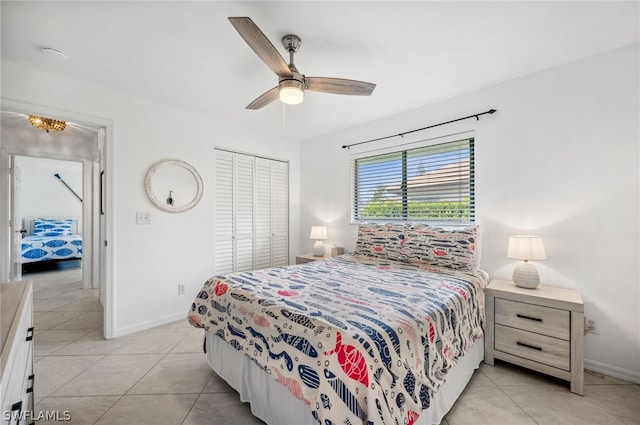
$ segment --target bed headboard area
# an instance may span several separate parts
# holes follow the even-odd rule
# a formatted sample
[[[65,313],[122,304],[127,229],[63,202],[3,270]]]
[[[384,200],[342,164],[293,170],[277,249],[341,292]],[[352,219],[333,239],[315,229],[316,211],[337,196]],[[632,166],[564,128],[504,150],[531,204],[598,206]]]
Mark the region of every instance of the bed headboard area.
[[[82,217],[56,216],[30,216],[23,218],[23,229],[27,230],[26,236],[40,235],[45,236],[61,236],[75,234],[82,235]]]

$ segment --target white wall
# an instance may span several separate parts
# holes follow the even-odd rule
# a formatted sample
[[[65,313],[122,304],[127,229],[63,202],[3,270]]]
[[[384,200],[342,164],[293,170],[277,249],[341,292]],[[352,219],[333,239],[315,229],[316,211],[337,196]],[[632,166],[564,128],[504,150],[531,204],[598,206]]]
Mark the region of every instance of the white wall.
[[[548,260],[537,264],[543,284],[578,289],[584,298],[586,317],[598,319],[600,334],[585,336],[586,367],[640,382],[639,190],[639,48],[637,44],[457,97],[358,127],[304,142],[301,151],[302,182],[300,246],[309,251],[308,229],[315,224],[327,224],[331,243],[343,244],[349,251],[355,246],[356,226],[350,223],[350,185],[349,166],[351,153],[426,138],[468,130],[475,130],[477,222],[484,227],[481,266],[496,278],[510,278],[515,262],[506,258],[507,236],[520,232],[539,234],[544,238]],[[340,146],[414,129],[483,111],[496,107],[496,114],[436,128],[407,137],[369,144],[345,151]]]
[[[21,171],[21,182],[20,210],[23,217],[35,216],[48,217],[54,216],[80,218],[82,214],[82,204],[70,190],[58,179],[53,175],[57,174],[82,198],[82,163],[78,162],[36,158],[17,156],[16,165]]]
[[[299,144],[267,137],[210,117],[152,102],[109,89],[65,78],[9,62],[2,61],[2,94],[3,98],[94,116],[113,121],[113,146],[108,146],[107,156],[113,171],[113,197],[107,200],[107,210],[113,212],[114,239],[108,241],[114,252],[112,281],[115,307],[113,328],[115,337],[170,321],[185,318],[194,297],[205,281],[214,274],[213,188],[214,170],[213,163],[214,147],[218,146],[290,161],[290,251],[292,255],[299,251]],[[145,195],[144,179],[147,169],[159,159],[174,158],[186,161],[196,168],[204,180],[204,195],[196,207],[184,213],[167,213],[154,208]],[[151,212],[151,225],[136,225],[136,212]],[[177,295],[177,284],[185,284],[186,295]]]

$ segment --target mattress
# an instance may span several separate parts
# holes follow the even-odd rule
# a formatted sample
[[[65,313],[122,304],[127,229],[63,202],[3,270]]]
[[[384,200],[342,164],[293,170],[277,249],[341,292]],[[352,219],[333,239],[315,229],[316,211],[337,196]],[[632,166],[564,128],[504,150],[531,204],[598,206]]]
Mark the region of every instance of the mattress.
[[[274,381],[278,382],[306,406],[315,420],[322,423],[379,424],[414,424],[431,404],[435,394],[447,380],[449,372],[483,336],[485,275],[477,270],[454,270],[422,264],[412,264],[366,256],[343,256],[302,265],[261,270],[214,277],[207,281],[193,303],[189,316],[190,322],[227,343],[238,354],[243,354]]]

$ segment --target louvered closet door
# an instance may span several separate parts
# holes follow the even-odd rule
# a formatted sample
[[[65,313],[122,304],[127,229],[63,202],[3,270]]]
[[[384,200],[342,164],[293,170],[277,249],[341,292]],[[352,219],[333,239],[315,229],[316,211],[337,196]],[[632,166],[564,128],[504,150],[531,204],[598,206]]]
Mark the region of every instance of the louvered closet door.
[[[233,239],[234,233],[234,154],[224,151],[217,150],[215,161],[216,168],[215,173],[216,178],[215,189],[215,273],[222,274],[234,271],[234,243]]]
[[[255,237],[256,254],[255,257],[255,269],[270,267],[272,264],[272,250],[271,246],[272,232],[272,206],[272,192],[271,188],[272,184],[272,177],[271,164],[273,161],[261,158],[256,158],[255,165],[256,208],[255,221],[256,228]]]
[[[288,163],[279,161],[272,161],[272,184],[271,188],[272,200],[272,266],[281,266],[288,265],[289,260],[288,241],[288,229],[289,225],[288,220],[289,201],[288,196]]]
[[[215,220],[216,232],[216,273],[218,274],[277,266],[288,265],[288,163],[280,161],[267,159],[216,149],[216,215]]]
[[[255,268],[261,268],[288,265],[288,166],[287,162],[256,158],[256,236],[255,240],[256,254]]]
[[[236,267],[234,271],[239,271],[250,270],[254,268],[254,190],[255,186],[254,181],[254,177],[255,157],[241,154],[236,154],[235,161],[235,250]]]

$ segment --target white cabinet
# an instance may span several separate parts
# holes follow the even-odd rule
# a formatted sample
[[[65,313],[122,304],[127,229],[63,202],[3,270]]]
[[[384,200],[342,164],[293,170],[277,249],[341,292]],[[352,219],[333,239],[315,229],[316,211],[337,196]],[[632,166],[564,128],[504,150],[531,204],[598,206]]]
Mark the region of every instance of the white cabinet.
[[[215,172],[215,255],[216,273],[220,274],[288,264],[288,163],[219,149],[215,149]]]
[[[2,397],[1,406],[2,416],[0,420],[1,425],[31,423],[31,415],[34,406],[33,389],[34,385],[33,364],[33,311],[32,302],[33,296],[32,285],[30,281],[21,281],[0,284],[1,290],[1,342],[2,346],[1,357],[1,389]]]

